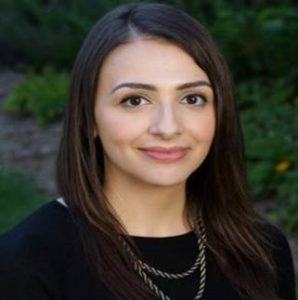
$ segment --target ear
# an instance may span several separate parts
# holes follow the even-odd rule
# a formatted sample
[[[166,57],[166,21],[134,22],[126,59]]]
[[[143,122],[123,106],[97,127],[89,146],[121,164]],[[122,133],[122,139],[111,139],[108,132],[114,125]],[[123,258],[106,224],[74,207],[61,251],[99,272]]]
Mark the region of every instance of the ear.
[[[98,135],[98,133],[95,127],[93,130],[93,136],[94,140]]]
[[[99,129],[97,124],[95,120],[94,120],[92,125],[93,129],[93,137],[95,140],[98,136],[98,139],[100,135],[99,133]]]

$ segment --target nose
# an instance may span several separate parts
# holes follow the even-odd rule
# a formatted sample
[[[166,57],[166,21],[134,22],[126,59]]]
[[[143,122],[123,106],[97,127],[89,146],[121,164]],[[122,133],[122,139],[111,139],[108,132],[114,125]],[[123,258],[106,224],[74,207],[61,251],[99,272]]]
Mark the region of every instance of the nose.
[[[178,135],[182,133],[183,132],[183,128],[181,122],[178,115],[173,106],[173,105],[169,104],[165,104],[159,106],[155,113],[151,123],[150,130],[149,130],[151,134],[158,135],[165,139],[169,139],[176,135]]]

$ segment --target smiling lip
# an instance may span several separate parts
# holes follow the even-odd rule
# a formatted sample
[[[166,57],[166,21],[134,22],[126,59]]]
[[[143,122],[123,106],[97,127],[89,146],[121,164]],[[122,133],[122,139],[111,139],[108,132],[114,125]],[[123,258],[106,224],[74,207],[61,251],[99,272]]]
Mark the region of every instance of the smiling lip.
[[[178,160],[182,158],[187,154],[188,148],[182,147],[162,148],[164,147],[152,147],[148,148],[140,148],[140,149],[145,155],[157,160],[167,162],[172,162]]]

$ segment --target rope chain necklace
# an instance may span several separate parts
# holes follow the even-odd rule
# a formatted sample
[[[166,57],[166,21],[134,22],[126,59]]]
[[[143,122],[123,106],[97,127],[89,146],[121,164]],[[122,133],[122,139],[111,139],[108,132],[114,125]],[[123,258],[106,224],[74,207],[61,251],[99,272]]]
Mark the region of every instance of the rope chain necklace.
[[[181,279],[186,277],[192,274],[199,268],[200,273],[198,289],[195,296],[192,300],[197,300],[202,298],[205,289],[206,279],[206,257],[205,253],[206,243],[206,234],[205,229],[203,223],[201,219],[199,219],[198,224],[198,229],[195,233],[197,237],[198,254],[196,259],[193,265],[188,270],[181,273],[171,273],[162,271],[149,265],[138,258],[123,237],[119,237],[121,240],[125,249],[128,253],[133,267],[136,272],[155,294],[159,299],[166,300],[171,300],[171,298],[164,293],[152,280],[147,274],[146,272],[159,277],[170,279]]]

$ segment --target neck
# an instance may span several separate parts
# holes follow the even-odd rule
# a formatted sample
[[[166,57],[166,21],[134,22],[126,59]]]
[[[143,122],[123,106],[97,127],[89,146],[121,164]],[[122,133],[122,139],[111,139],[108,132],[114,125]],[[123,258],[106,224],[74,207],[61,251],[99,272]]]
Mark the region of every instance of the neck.
[[[186,201],[185,194],[185,183],[173,186],[151,186],[127,180],[126,181],[113,178],[113,183],[106,182],[105,189],[105,193],[109,201],[116,212],[117,216],[129,235],[136,236],[158,237],[179,235],[187,232],[192,229],[186,220],[185,215],[185,205]]]

